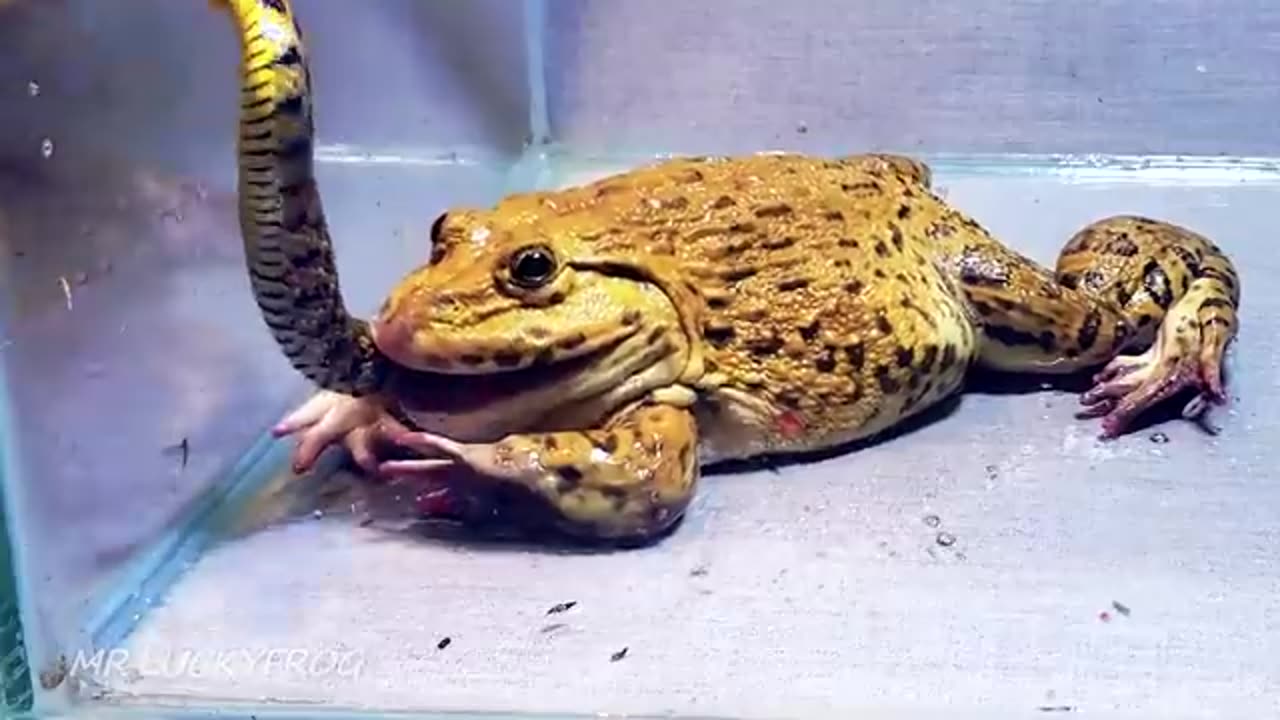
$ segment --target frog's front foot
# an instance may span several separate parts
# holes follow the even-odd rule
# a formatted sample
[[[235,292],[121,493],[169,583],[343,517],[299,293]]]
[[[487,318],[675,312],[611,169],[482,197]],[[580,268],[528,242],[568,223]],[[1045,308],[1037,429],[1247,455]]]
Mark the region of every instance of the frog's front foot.
[[[298,436],[293,458],[293,471],[300,474],[311,468],[321,453],[331,445],[339,442],[351,453],[354,460],[362,469],[371,474],[377,474],[384,448],[393,447],[392,438],[409,430],[392,416],[378,399],[369,397],[358,398],[329,391],[321,391],[284,417],[272,430],[275,437]]]
[[[1201,414],[1211,404],[1224,404],[1226,399],[1222,377],[1223,358],[1231,335],[1220,331],[1216,325],[1199,322],[1194,315],[1176,312],[1177,308],[1162,323],[1154,345],[1141,355],[1116,357],[1094,377],[1095,386],[1082,395],[1081,402],[1085,407],[1080,417],[1102,417],[1102,439],[1116,438],[1127,429],[1138,415],[1155,405],[1185,390],[1194,389],[1196,393],[1183,412],[1184,417],[1192,418]]]

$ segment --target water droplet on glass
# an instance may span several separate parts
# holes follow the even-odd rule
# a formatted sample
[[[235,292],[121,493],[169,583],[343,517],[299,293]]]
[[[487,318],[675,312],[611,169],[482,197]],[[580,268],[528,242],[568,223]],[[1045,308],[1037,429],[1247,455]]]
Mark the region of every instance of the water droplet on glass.
[[[30,81],[28,84],[28,90],[29,96],[33,97],[37,97],[40,93],[40,87],[38,83],[34,81]]]
[[[925,525],[931,528],[936,528],[940,526],[941,520],[938,515],[931,514],[926,516],[922,519]]]
[[[43,157],[47,159],[53,155],[54,149],[53,141],[49,138],[44,138],[41,144],[41,152]]]
[[[939,546],[945,547],[949,547],[955,544],[956,538],[954,535],[948,532],[939,532],[936,538],[936,541]]]

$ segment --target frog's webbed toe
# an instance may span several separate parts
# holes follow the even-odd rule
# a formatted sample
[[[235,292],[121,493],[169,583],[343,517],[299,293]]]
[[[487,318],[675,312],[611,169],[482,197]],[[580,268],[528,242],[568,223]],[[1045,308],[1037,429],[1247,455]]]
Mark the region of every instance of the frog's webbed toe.
[[[377,398],[369,397],[358,398],[330,391],[320,391],[285,416],[271,431],[277,437],[296,436],[297,442],[293,456],[293,471],[299,474],[311,468],[319,456],[332,445],[340,444],[350,452],[355,462],[366,472],[375,473],[378,468],[378,458],[383,449],[392,445],[392,438],[409,430],[391,415]]]
[[[1197,391],[1182,414],[1187,417],[1198,416],[1211,404],[1223,404],[1226,400],[1222,377],[1222,363],[1230,333],[1221,333],[1213,318],[1203,323],[1195,315],[1175,309],[1165,319],[1153,345],[1141,355],[1116,357],[1094,377],[1095,386],[1082,395],[1082,417],[1102,417],[1102,438],[1113,438],[1123,433],[1136,417],[1145,410],[1191,388]]]

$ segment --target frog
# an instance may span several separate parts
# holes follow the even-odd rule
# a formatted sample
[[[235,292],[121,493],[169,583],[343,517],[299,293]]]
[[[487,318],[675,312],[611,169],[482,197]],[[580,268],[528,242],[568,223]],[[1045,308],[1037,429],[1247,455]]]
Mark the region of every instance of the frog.
[[[1136,214],[1104,216],[1068,237],[1052,269],[1004,244],[935,189],[930,164],[906,155],[878,152],[825,157],[789,152],[670,157],[564,188],[510,193],[489,207],[448,207],[429,226],[430,256],[392,287],[372,319],[355,318],[345,307],[313,165],[314,127],[307,52],[289,0],[215,0],[235,18],[243,53],[238,161],[241,229],[253,293],[268,329],[290,362],[320,390],[277,423],[275,435],[295,438],[294,470],[307,471],[325,448],[343,446],[359,466],[381,476],[428,476],[450,468],[466,470],[474,482],[519,490],[523,501],[543,508],[559,530],[580,539],[645,541],[670,531],[686,513],[707,468],[730,461],[829,451],[880,437],[960,393],[975,370],[1059,376],[1093,372],[1079,415],[1100,421],[1102,438],[1121,437],[1147,410],[1185,392],[1197,408],[1226,403],[1223,360],[1239,329],[1240,279],[1231,259],[1211,239],[1184,226]]]

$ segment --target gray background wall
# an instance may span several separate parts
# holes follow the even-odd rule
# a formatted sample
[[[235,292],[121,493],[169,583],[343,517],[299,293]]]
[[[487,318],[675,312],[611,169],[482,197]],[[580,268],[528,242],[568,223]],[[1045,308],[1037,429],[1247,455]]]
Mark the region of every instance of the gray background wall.
[[[765,145],[814,150],[871,147],[917,152],[957,152],[1275,154],[1280,92],[1280,5],[1259,0],[1096,0],[1089,2],[1010,0],[859,0],[709,0],[688,3],[681,0],[549,0],[548,58],[551,120],[555,135],[573,147],[599,149],[622,144],[667,151],[751,151]]]

